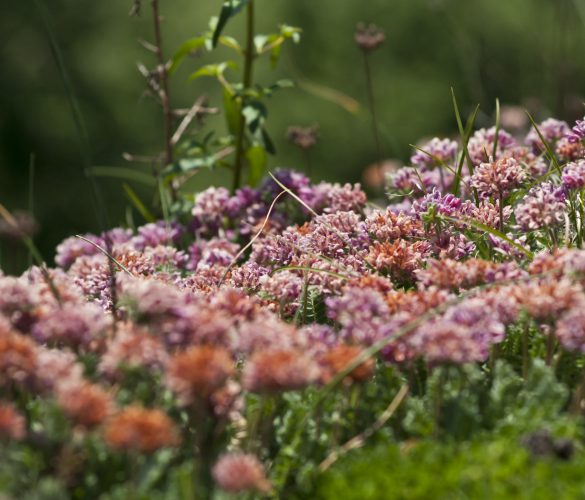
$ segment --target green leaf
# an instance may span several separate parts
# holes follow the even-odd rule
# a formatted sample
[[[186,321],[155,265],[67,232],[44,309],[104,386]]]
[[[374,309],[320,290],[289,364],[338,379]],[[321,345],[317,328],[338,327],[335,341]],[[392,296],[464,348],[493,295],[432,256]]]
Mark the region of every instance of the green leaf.
[[[241,117],[240,109],[240,105],[237,99],[232,95],[224,87],[223,92],[223,98],[224,114],[229,132],[234,136],[236,135],[240,127]]]
[[[544,146],[549,157],[559,174],[562,174],[562,169],[552,150],[552,149],[544,137],[535,121],[531,115],[527,110],[526,113],[530,121],[537,133],[540,139]]]
[[[274,155],[276,154],[276,149],[272,140],[267,132],[263,127],[261,131],[262,140],[264,144],[264,147],[269,154]]]
[[[226,61],[221,63],[215,64],[209,64],[202,67],[190,75],[189,79],[194,80],[198,78],[207,76],[210,77],[217,77],[223,74],[228,68],[233,69],[237,69],[237,64],[233,61]]]
[[[468,121],[465,131],[462,131],[462,151],[453,188],[453,194],[457,194],[459,191],[462,169],[465,158],[467,158],[468,166],[471,174],[473,174],[473,165],[467,148],[471,135],[480,105],[478,104],[475,109],[474,112]],[[456,100],[454,103],[457,111],[458,123],[460,122]],[[475,188],[474,189],[475,197],[478,198]]]
[[[275,40],[277,37],[276,35],[272,35],[270,36],[259,34],[254,37],[254,45],[257,53],[261,52],[261,51],[266,44]]]
[[[219,43],[225,46],[234,50],[240,54],[244,53],[239,43],[235,38],[227,36],[220,36],[219,41]]]
[[[240,11],[248,4],[249,0],[224,0],[222,7],[212,38],[212,44],[214,48],[216,47],[220,36],[222,32],[230,18],[234,16]]]
[[[108,166],[94,166],[89,168],[85,171],[90,175],[101,177],[121,178],[127,180],[132,180],[148,186],[156,186],[156,181],[152,175],[131,168]]]
[[[255,144],[248,149],[245,153],[245,155],[249,168],[249,184],[252,186],[256,186],[264,174],[267,164],[267,158],[265,149],[260,144]]]
[[[493,149],[493,153],[492,155],[493,157],[495,161],[496,159],[497,150],[499,138],[500,124],[500,103],[498,98],[496,98],[496,126],[494,142]]]
[[[267,110],[265,106],[261,102],[257,101],[250,101],[243,107],[242,111],[242,115],[248,128],[252,134],[256,133],[262,125],[264,121],[267,116]]]
[[[171,65],[169,69],[169,74],[173,74],[179,66],[185,57],[193,52],[206,46],[209,40],[209,38],[205,36],[201,36],[199,37],[193,38],[186,41],[180,46],[173,56],[171,60]]]
[[[275,91],[282,89],[291,88],[296,87],[293,81],[286,79],[281,79],[269,86],[262,89],[263,94],[267,96],[271,96]]]
[[[198,158],[183,158],[166,167],[161,173],[164,176],[168,176],[188,173],[189,172],[203,168],[212,168],[216,161],[214,155]]]

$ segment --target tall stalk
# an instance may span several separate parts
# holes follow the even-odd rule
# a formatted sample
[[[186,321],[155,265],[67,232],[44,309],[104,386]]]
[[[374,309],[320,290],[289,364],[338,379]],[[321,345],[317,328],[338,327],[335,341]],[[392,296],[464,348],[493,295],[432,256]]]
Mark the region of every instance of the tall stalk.
[[[249,0],[246,13],[247,17],[246,26],[246,43],[244,67],[243,82],[243,93],[252,86],[253,73],[253,64],[255,56],[254,51],[254,34],[255,30],[254,7],[254,0]],[[240,121],[238,133],[236,140],[236,145],[233,186],[234,191],[240,187],[242,171],[244,160],[245,121],[243,114],[240,111]],[[244,101],[242,97],[240,104],[242,112]]]
[[[172,129],[173,122],[172,109],[170,103],[170,98],[168,76],[168,71],[162,48],[161,18],[159,12],[159,0],[151,0],[152,11],[154,23],[155,45],[155,51],[158,61],[158,70],[160,89],[160,96],[164,119],[165,154],[164,159],[165,165],[171,164],[173,160]]]
[[[376,111],[375,100],[371,70],[369,59],[369,53],[365,51],[363,52],[364,60],[364,65],[368,98],[369,105],[372,119],[373,134],[375,143],[377,159],[377,166],[380,173],[381,173],[383,156],[382,151],[377,115]]]

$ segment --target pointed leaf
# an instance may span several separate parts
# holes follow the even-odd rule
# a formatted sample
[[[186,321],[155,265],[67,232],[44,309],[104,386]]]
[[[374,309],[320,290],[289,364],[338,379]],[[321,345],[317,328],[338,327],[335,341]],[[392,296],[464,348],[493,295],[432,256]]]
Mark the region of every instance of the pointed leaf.
[[[256,186],[264,174],[267,164],[267,159],[266,152],[262,146],[257,144],[252,146],[246,151],[245,155],[249,168],[249,182],[251,186]]]
[[[224,0],[222,7],[212,38],[212,43],[214,48],[216,47],[220,36],[222,32],[230,18],[234,16],[247,5],[249,0]]]

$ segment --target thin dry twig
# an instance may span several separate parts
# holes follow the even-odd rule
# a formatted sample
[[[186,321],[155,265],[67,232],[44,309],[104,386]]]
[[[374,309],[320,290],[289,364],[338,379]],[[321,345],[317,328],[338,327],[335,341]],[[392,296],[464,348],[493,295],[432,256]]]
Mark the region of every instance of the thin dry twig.
[[[207,96],[200,96],[189,110],[177,128],[171,139],[172,145],[176,145],[179,141],[191,123],[193,119],[204,114],[210,114],[217,111],[212,108],[203,107],[207,100]]]
[[[286,193],[286,191],[282,191],[275,197],[270,206],[267,214],[260,229],[254,236],[238,253],[232,260],[226,269],[221,278],[218,284],[218,288],[220,288],[224,281],[228,273],[231,268],[237,261],[241,256],[260,236],[263,232],[267,224],[271,214],[279,198]]]
[[[134,277],[134,276],[129,270],[113,257],[111,253],[104,249],[94,242],[80,235],[76,235],[76,237],[92,245],[108,258],[112,262],[118,266],[122,271],[126,272],[129,276]]]
[[[409,389],[408,384],[404,384],[400,389],[387,408],[372,425],[361,433],[353,437],[338,449],[329,454],[325,460],[319,466],[319,471],[324,472],[340,458],[340,456],[352,450],[363,446],[370,437],[385,425],[385,424],[396,411],[408,393]]]

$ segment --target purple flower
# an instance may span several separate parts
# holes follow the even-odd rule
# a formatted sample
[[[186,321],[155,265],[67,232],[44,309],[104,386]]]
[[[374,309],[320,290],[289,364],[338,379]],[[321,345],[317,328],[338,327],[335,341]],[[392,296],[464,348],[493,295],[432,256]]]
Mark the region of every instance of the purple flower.
[[[426,152],[424,153],[418,150],[411,157],[411,163],[419,167],[423,167],[432,168],[440,165],[433,157],[437,158],[445,163],[450,164],[455,158],[457,152],[458,146],[457,142],[447,138],[443,139],[435,138],[423,144],[420,148]],[[429,152],[432,157],[427,154]]]
[[[177,244],[180,240],[183,231],[181,226],[175,222],[157,221],[159,222],[147,224],[138,228],[138,235],[131,239],[131,243],[137,250],[141,251],[148,247],[155,247],[161,245],[166,245]]]
[[[574,190],[581,189],[585,186],[585,160],[580,160],[573,162],[569,163],[563,168],[562,177],[562,182],[563,186],[570,190]]]
[[[471,179],[471,185],[476,188],[481,196],[487,198],[492,196],[501,197],[507,196],[513,189],[517,187],[526,179],[527,175],[521,165],[513,158],[504,158],[499,160],[486,163],[481,163],[476,169]]]
[[[488,129],[483,128],[475,132],[473,136],[469,140],[467,149],[474,165],[478,165],[483,162],[489,161],[490,157],[493,153],[494,144],[496,135],[496,127],[492,127]],[[495,159],[499,159],[502,155],[502,153],[518,145],[515,140],[509,133],[500,128],[498,136],[498,144]]]
[[[565,198],[563,192],[551,183],[544,183],[531,189],[525,198],[516,208],[515,213],[516,221],[524,231],[530,231],[552,226],[558,225],[564,220],[565,202]]]
[[[193,218],[189,226],[196,234],[210,236],[216,235],[220,229],[224,227],[226,217],[227,217],[230,200],[230,192],[225,188],[221,187],[219,188],[211,187],[196,196],[195,203],[192,212]]]
[[[65,269],[69,268],[78,257],[99,254],[99,250],[93,245],[77,237],[69,237],[59,244],[56,249],[55,261],[57,265]],[[102,239],[92,234],[85,234],[84,237],[89,240],[102,247],[104,243]]]
[[[390,313],[387,305],[380,293],[372,289],[352,287],[348,289],[340,296],[326,298],[327,314],[330,319],[336,321],[341,327],[339,334],[345,342],[369,345],[385,335]]]
[[[540,123],[539,130],[548,144],[553,143],[568,133],[570,129],[566,122],[552,118],[549,118]],[[530,146],[535,154],[539,154],[543,152],[545,148],[536,129],[533,126],[525,138],[525,143]]]
[[[571,144],[578,143],[585,139],[585,118],[582,120],[577,120],[575,125],[570,132],[566,134],[566,137]]]

